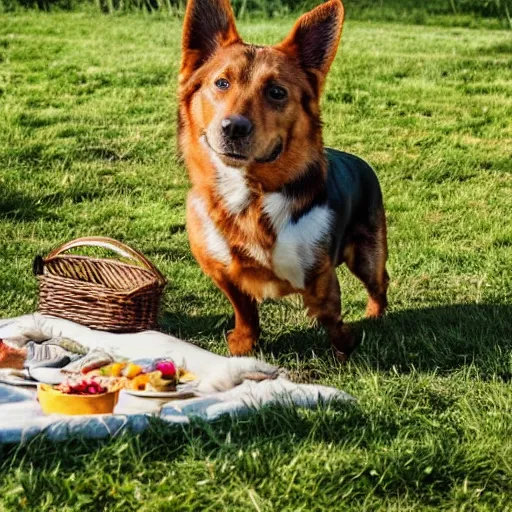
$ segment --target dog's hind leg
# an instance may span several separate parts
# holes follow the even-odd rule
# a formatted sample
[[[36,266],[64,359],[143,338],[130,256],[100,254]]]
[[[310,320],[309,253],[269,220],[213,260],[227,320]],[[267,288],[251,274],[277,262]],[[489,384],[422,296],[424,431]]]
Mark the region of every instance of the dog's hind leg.
[[[368,292],[368,300],[366,312],[366,316],[370,318],[378,317],[383,315],[387,306],[387,292],[389,281],[389,276],[386,269],[387,253],[386,224],[384,213],[378,215],[377,222],[354,227],[344,251],[344,260],[351,272],[362,281]]]

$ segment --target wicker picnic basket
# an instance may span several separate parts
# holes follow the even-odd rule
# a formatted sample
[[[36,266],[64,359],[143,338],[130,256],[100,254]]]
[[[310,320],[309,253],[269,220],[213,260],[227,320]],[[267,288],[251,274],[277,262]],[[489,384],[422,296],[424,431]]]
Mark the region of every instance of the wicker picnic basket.
[[[34,271],[39,281],[39,313],[64,318],[100,330],[115,332],[134,332],[155,328],[161,296],[166,283],[165,278],[155,266],[139,252],[114,239],[103,237],[85,237],[70,241],[55,249],[45,258],[37,256],[34,261]],[[63,253],[76,247],[100,247],[113,251],[137,264],[127,263],[113,259],[97,258]]]

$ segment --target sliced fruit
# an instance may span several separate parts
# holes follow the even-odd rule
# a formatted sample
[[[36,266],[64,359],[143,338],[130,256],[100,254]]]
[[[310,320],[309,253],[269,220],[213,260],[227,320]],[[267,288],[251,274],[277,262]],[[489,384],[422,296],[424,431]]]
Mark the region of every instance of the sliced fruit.
[[[180,383],[185,383],[194,381],[198,379],[198,377],[184,368],[180,368],[179,370],[178,377]]]
[[[150,374],[141,374],[137,376],[129,383],[129,388],[135,390],[144,391],[150,379]]]
[[[132,379],[138,375],[142,373],[143,369],[142,367],[137,365],[133,363],[129,363],[122,371],[122,375],[130,379]]]

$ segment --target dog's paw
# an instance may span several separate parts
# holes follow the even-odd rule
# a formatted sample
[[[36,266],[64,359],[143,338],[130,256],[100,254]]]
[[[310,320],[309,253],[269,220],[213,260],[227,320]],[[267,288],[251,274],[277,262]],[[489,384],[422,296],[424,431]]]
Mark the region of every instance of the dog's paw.
[[[347,325],[340,322],[328,332],[334,357],[341,363],[345,363],[358,344],[358,340],[351,328]]]
[[[248,355],[252,353],[256,345],[257,339],[250,331],[244,330],[235,329],[228,334],[227,338],[229,350],[232,356],[244,356]]]
[[[369,319],[374,319],[382,317],[385,314],[387,306],[387,301],[385,295],[379,298],[375,298],[369,297],[365,315]]]

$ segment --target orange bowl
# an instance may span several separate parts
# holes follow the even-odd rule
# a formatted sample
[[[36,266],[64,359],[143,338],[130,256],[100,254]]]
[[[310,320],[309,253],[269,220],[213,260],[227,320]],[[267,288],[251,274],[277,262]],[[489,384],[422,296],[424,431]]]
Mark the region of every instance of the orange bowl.
[[[88,415],[95,414],[112,414],[119,398],[119,390],[96,395],[82,395],[66,394],[54,389],[51,385],[43,384],[38,384],[38,399],[44,414]]]

